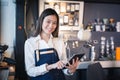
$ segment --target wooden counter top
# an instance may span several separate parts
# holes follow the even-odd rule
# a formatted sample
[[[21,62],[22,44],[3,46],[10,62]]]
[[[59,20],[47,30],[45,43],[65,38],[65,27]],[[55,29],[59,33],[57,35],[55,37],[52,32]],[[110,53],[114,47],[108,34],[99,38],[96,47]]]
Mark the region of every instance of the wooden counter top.
[[[0,70],[10,69],[9,68],[9,66],[0,66]]]
[[[0,65],[0,70],[7,69],[9,68],[9,65],[5,62],[1,62]]]

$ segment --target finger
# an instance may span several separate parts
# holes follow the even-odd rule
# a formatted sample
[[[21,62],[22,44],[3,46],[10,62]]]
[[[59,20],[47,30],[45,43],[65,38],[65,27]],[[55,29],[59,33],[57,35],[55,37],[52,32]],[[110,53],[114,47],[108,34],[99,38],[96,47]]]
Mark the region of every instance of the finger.
[[[73,59],[72,62],[73,65],[75,63],[75,59]]]
[[[58,63],[58,69],[62,69],[64,67],[64,63],[61,61],[59,62]]]
[[[75,62],[78,62],[79,60],[78,56]]]
[[[68,64],[69,65],[71,65],[69,61]]]

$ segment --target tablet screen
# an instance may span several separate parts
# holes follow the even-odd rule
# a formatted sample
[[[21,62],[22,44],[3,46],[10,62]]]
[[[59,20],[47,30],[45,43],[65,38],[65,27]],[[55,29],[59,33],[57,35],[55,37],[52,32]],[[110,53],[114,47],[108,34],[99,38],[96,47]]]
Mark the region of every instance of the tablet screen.
[[[72,60],[75,59],[75,61],[78,57],[79,61],[84,55],[85,54],[75,54],[70,58],[69,63],[72,64]],[[67,62],[66,67],[68,64]]]

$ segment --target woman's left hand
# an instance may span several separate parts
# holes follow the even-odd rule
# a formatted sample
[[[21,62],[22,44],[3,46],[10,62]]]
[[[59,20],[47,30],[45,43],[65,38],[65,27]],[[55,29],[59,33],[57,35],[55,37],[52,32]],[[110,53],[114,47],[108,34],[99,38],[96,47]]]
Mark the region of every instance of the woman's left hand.
[[[72,64],[68,63],[68,66],[65,67],[69,70],[70,73],[74,73],[76,70],[80,62],[78,59],[78,57],[75,61],[75,59],[72,60]]]

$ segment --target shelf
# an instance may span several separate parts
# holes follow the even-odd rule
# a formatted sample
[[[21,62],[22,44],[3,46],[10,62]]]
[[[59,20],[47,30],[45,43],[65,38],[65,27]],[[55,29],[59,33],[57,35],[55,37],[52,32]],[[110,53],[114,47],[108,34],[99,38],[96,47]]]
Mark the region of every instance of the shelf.
[[[69,31],[76,30],[80,30],[80,27],[78,26],[60,26],[60,30],[71,30]]]
[[[57,12],[59,16],[60,30],[79,30],[79,25],[80,27],[82,23],[83,25],[83,18],[84,6],[84,2],[82,1],[63,1],[59,0],[55,1],[52,1],[52,4],[50,1],[46,0],[43,0],[39,2],[39,16],[41,14],[43,10],[48,8],[52,8]]]

